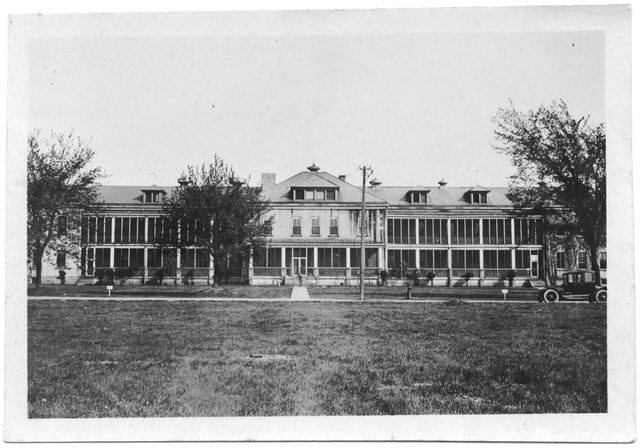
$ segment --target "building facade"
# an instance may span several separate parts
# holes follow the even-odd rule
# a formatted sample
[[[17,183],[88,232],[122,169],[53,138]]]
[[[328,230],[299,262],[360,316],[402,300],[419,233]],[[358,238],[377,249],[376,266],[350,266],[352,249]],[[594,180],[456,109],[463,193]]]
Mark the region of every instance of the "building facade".
[[[430,276],[434,285],[506,286],[514,273],[513,285],[518,286],[539,283],[546,264],[556,276],[567,270],[588,269],[588,253],[578,247],[568,253],[560,245],[553,252],[545,251],[544,238],[561,238],[543,233],[542,220],[535,217],[515,217],[504,187],[450,187],[443,179],[434,187],[412,186],[386,186],[374,180],[365,188],[365,282],[371,285],[379,284],[381,271],[388,272],[388,283],[426,282]],[[344,176],[336,176],[322,171],[315,165],[277,184],[274,174],[262,174],[263,197],[271,202],[274,225],[266,249],[243,259],[228,259],[217,262],[222,267],[224,282],[258,285],[292,284],[299,273],[306,285],[358,285],[360,276],[360,259],[362,189],[347,182]],[[162,214],[162,200],[177,187],[154,187],[104,186],[99,190],[104,203],[97,215],[85,217],[82,230],[80,263],[69,267],[59,255],[49,266],[43,266],[43,282],[58,282],[60,270],[65,271],[67,283],[94,283],[99,276],[110,275],[122,283],[141,284],[173,283],[180,284],[205,284],[213,282],[214,261],[199,247],[188,247],[175,251],[167,251],[158,246],[159,236],[170,229]],[[606,280],[606,250],[600,254],[602,277]]]

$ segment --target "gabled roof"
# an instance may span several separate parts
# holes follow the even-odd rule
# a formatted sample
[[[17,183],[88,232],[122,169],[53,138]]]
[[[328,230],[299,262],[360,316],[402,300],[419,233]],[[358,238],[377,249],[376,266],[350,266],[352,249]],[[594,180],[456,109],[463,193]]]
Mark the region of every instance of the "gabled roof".
[[[303,201],[292,201],[290,193],[292,187],[300,187],[339,188],[340,191],[336,201],[321,201],[331,203],[353,203],[362,201],[362,190],[328,173],[319,171],[303,171],[269,189],[262,192],[264,197],[274,203],[305,202]],[[366,191],[365,200],[368,203],[377,203],[383,205],[385,201],[370,191]]]
[[[165,189],[161,187],[155,186],[157,185],[151,185],[153,186],[145,187],[141,187],[140,190],[144,192],[151,191],[159,191],[165,193],[166,193]]]
[[[487,188],[477,185],[468,190],[468,192],[489,192],[492,190]]]
[[[329,180],[319,176],[310,176],[291,186],[296,187],[303,187],[324,188],[340,188],[334,183],[329,181]]]

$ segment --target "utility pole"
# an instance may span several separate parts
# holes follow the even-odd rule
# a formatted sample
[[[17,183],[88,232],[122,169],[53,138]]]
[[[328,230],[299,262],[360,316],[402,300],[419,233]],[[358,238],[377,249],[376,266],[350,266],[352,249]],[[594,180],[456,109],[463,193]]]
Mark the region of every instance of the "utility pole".
[[[360,228],[361,238],[360,251],[361,249],[360,258],[360,300],[365,300],[364,295],[364,278],[365,256],[365,245],[364,241],[365,237],[365,212],[366,214],[365,205],[365,182],[368,177],[372,172],[371,167],[362,166],[358,168],[363,171],[362,191],[361,218]]]

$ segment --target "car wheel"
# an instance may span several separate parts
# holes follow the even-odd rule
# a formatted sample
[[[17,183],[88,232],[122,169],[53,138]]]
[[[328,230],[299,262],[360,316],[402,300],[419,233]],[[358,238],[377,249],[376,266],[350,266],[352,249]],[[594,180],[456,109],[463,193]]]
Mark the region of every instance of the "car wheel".
[[[597,291],[594,297],[596,303],[597,302],[607,302],[607,290],[602,289],[598,291]]]
[[[542,296],[544,301],[547,302],[555,302],[559,301],[560,297],[560,296],[559,292],[553,289],[548,289],[546,290],[545,290]]]

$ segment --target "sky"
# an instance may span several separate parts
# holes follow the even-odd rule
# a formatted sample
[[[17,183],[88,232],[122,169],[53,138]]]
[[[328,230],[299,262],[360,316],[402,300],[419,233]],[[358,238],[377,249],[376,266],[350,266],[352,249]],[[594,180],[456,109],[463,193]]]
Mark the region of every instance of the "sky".
[[[347,181],[357,185],[363,182],[358,168],[367,165],[384,185],[411,186],[434,186],[443,178],[452,186],[506,186],[513,170],[508,156],[496,152],[493,117],[512,102],[521,112],[564,99],[574,116],[591,115],[590,123],[604,122],[604,33],[593,31],[542,32],[326,33],[284,35],[270,32],[265,33],[192,35],[168,32],[161,36],[99,36],[38,38],[30,42],[28,52],[28,128],[73,133],[90,140],[96,154],[94,162],[110,176],[102,181],[108,185],[173,185],[188,166],[208,164],[216,153],[242,177],[257,185],[263,172],[275,173],[278,183],[315,164],[328,173],[347,175]]]

